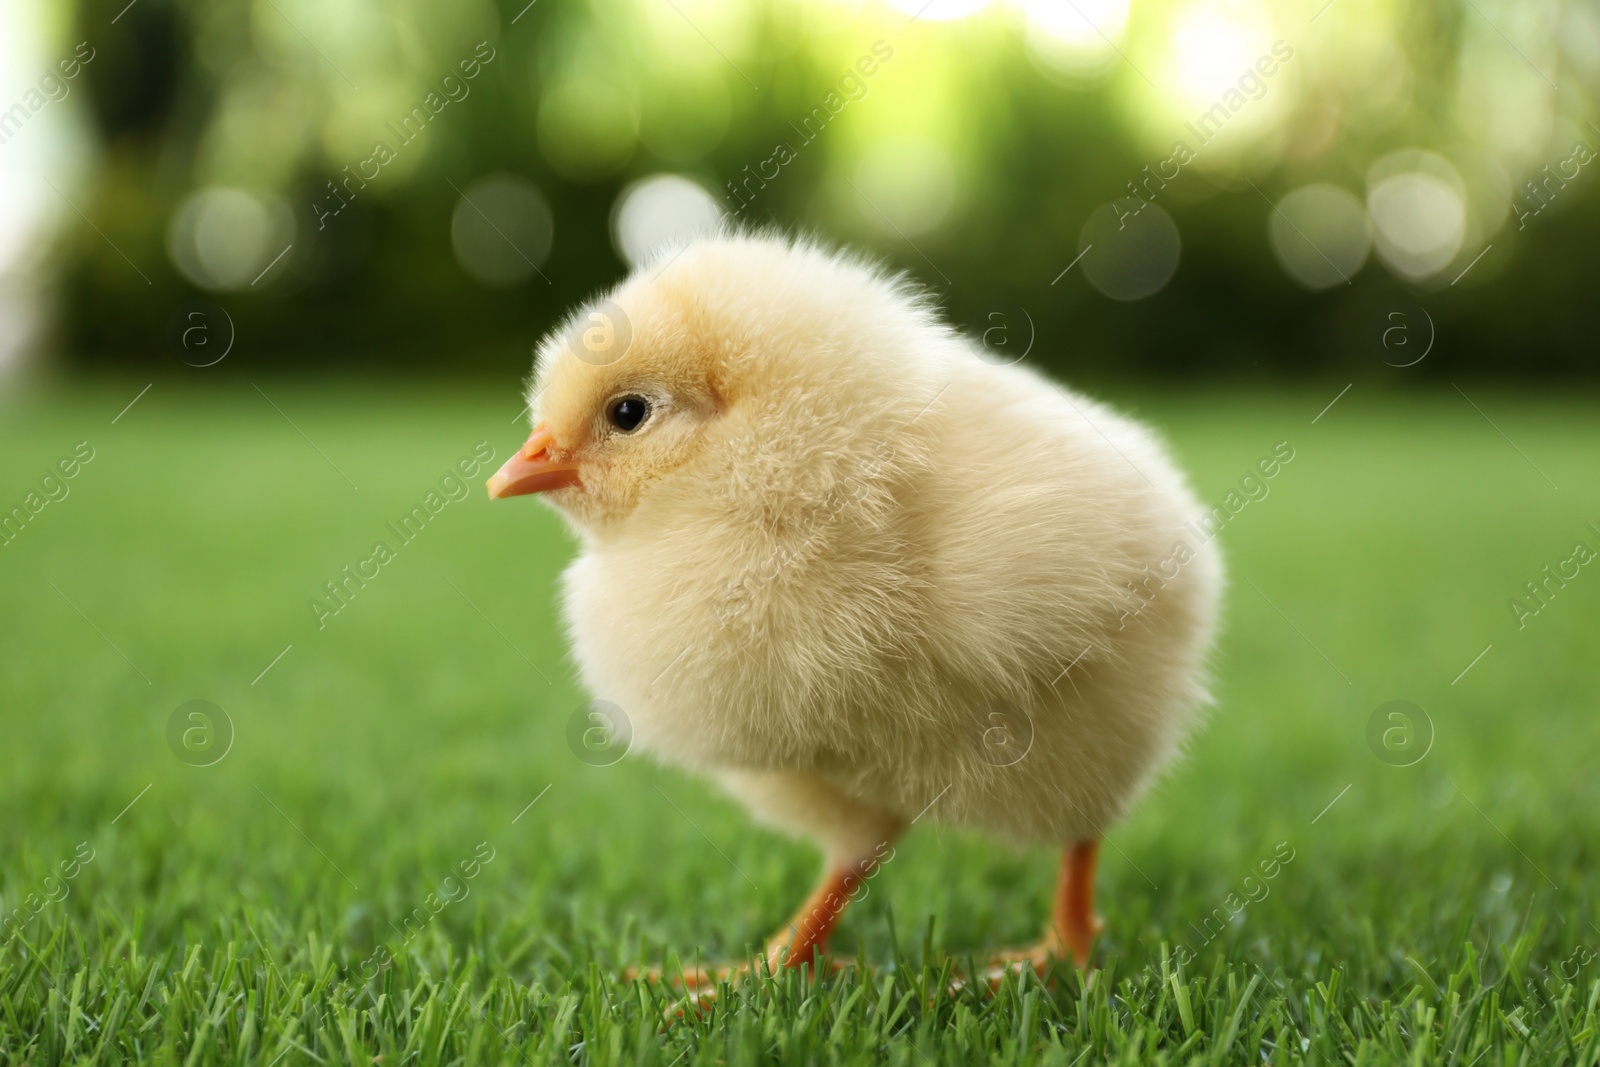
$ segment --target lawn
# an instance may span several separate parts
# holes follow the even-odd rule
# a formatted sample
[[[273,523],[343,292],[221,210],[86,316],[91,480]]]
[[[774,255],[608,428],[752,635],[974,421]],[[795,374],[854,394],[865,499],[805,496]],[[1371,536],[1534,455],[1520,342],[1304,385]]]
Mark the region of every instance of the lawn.
[[[0,410],[0,509],[55,494],[0,550],[0,939],[0,1062],[317,1063],[1060,1063],[1600,1063],[1600,715],[1600,566],[1587,565],[1535,602],[1523,588],[1599,537],[1600,400],[1502,393],[1487,385],[1403,394],[1363,381],[1312,423],[1343,383],[1296,392],[1113,395],[1165,428],[1206,500],[1219,503],[1281,441],[1295,456],[1223,530],[1231,580],[1211,723],[1104,851],[1099,903],[1106,920],[1095,976],[947,993],[948,968],[1035,935],[1046,911],[1056,855],[1012,852],[972,836],[919,826],[845,919],[835,950],[873,965],[815,983],[790,975],[735,985],[708,1014],[662,1029],[670,993],[619,977],[629,963],[738,957],[787,915],[816,873],[809,849],[756,828],[714,788],[636,757],[596,767],[568,747],[568,719],[585,699],[567,662],[553,587],[574,546],[551,512],[526,500],[489,506],[477,472],[461,500],[448,474],[484,440],[501,459],[523,439],[514,393],[260,381],[203,389],[163,379],[118,416],[145,381],[13,396]],[[372,557],[380,540],[393,551],[339,602],[323,586]],[[390,529],[433,491],[441,508],[408,541]],[[1370,719],[1391,699],[1415,704],[1410,720]],[[217,705],[209,720],[174,712],[194,699]],[[63,459],[74,477],[40,486]]]

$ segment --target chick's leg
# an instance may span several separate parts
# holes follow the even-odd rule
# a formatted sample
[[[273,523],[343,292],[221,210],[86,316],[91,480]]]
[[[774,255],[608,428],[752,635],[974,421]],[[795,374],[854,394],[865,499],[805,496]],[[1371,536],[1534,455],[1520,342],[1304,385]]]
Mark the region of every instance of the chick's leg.
[[[1046,945],[1058,956],[1065,956],[1069,951],[1079,968],[1085,967],[1102,924],[1094,912],[1093,902],[1095,874],[1100,843],[1098,838],[1075,843],[1064,851],[1053,910],[1052,925],[1045,938]]]
[[[815,963],[816,952],[823,951],[847,904],[869,893],[868,881],[893,857],[892,844],[904,829],[905,819],[849,794],[814,773],[787,771],[725,771],[718,776],[721,784],[762,822],[819,844],[824,854],[824,876],[790,921],[768,941],[764,955],[768,967],[799,967]],[[738,965],[703,969],[699,967],[672,974],[692,989],[746,969]]]
[[[781,968],[796,969],[820,964],[819,954],[825,952],[828,940],[848,904],[866,893],[865,883],[880,867],[879,853],[888,848],[885,841],[882,848],[852,865],[827,864],[824,876],[787,925],[769,940],[764,956],[764,966],[774,974]],[[689,994],[683,1002],[668,1009],[671,1016],[682,1018],[693,1012],[703,1011],[716,1001],[715,983],[749,972],[750,964],[743,964],[683,969],[668,977],[677,980]],[[662,972],[631,969],[626,975],[630,980],[642,976],[659,982],[663,976]]]
[[[869,855],[849,865],[829,864],[821,880],[787,925],[776,933],[768,942],[766,956],[769,967],[774,970],[781,966],[794,968],[813,963],[817,953],[825,952],[829,938],[848,904],[866,892],[866,882],[878,871],[879,856]]]
[[[892,854],[891,844],[905,828],[903,819],[851,795],[817,775],[805,772],[734,772],[723,776],[723,784],[762,822],[816,842],[824,853],[824,875],[791,920],[768,941],[766,958],[770,967],[798,967],[813,963],[816,953],[824,949],[847,904],[869,892],[867,883]]]
[[[1094,915],[1093,898],[1095,873],[1100,843],[1097,838],[1071,844],[1063,853],[1050,923],[1041,942],[1029,948],[1007,951],[992,957],[986,976],[992,985],[998,984],[1006,972],[1029,966],[1043,978],[1052,962],[1070,957],[1080,969],[1086,968],[1102,922]]]

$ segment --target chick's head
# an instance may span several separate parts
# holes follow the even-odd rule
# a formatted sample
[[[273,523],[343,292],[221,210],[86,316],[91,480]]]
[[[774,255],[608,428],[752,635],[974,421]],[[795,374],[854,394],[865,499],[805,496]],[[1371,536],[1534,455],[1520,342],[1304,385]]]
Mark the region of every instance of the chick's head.
[[[490,494],[497,497],[539,492],[583,527],[602,527],[628,516],[647,487],[691,460],[719,406],[714,341],[704,330],[690,331],[649,287],[634,287],[579,311],[568,323],[541,344],[529,402],[538,424],[528,443],[491,479]]]
[[[645,499],[678,496],[703,503],[743,492],[751,506],[771,508],[776,485],[792,500],[808,479],[826,481],[855,448],[865,452],[875,438],[872,428],[900,406],[921,404],[899,349],[920,330],[931,329],[932,317],[894,278],[820,249],[773,238],[721,237],[697,241],[664,267],[643,268],[603,298],[583,308],[540,344],[529,396],[536,432],[488,483],[493,498],[539,492],[585,532],[603,533],[628,519]]]

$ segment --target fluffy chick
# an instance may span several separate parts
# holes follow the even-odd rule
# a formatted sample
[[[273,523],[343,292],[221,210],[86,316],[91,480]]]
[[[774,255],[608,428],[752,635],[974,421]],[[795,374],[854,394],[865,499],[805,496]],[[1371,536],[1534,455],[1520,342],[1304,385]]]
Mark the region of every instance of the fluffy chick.
[[[1018,842],[1065,846],[1061,880],[1043,943],[1019,957],[1039,965],[1069,953],[1084,962],[1097,929],[1091,890],[1097,843],[1173,754],[1206,694],[1204,665],[1215,627],[1222,566],[1194,496],[1157,437],[1143,426],[1024,367],[987,363],[909,283],[849,256],[779,238],[735,235],[704,239],[635,274],[540,345],[530,403],[540,423],[529,443],[490,481],[491,496],[540,492],[571,522],[582,548],[563,578],[565,616],[585,685],[626,712],[635,744],[662,760],[715,777],[759,819],[817,842],[826,859],[823,882],[768,947],[772,965],[811,963],[846,904],[908,824],[922,817]]]

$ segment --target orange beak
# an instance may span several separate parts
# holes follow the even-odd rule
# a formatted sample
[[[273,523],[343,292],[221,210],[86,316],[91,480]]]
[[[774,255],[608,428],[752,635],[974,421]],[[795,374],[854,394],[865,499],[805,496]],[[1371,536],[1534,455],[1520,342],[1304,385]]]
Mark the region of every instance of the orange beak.
[[[496,499],[579,486],[578,463],[568,461],[555,461],[549,457],[555,439],[545,423],[540,423],[520,450],[503,465],[487,482],[490,498]]]

